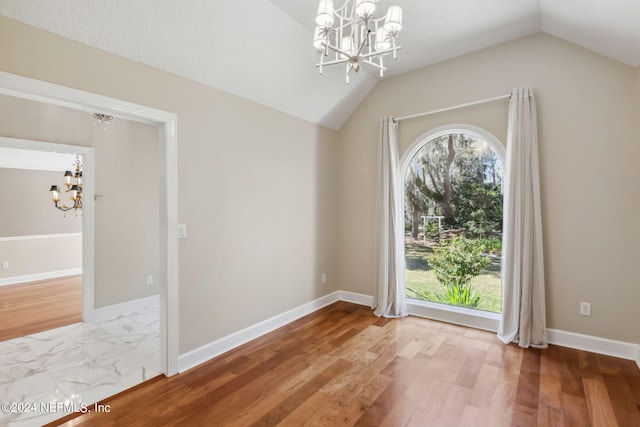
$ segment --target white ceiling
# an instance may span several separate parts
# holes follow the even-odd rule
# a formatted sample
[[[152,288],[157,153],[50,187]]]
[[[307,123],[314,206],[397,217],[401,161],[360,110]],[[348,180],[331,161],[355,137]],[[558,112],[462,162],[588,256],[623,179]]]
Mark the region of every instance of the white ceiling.
[[[104,50],[248,99],[315,123],[338,129],[378,81],[376,73],[361,73],[352,77],[349,85],[344,84],[344,67],[329,67],[319,76],[315,67],[316,58],[311,45],[317,0],[32,0],[1,0],[0,14]],[[378,0],[378,11],[385,11],[392,2],[404,8],[404,28],[398,43],[402,46],[397,61],[389,60],[386,78],[529,34],[543,31],[635,67],[640,66],[640,0],[394,0]]]

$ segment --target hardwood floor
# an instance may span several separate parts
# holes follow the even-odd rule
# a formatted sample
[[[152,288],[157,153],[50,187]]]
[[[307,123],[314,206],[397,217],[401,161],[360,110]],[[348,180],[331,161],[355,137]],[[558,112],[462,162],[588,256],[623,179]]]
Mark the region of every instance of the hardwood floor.
[[[376,318],[367,307],[340,302],[327,307],[182,374],[169,378],[159,377],[104,401],[111,412],[92,412],[64,419],[61,425],[80,426],[184,425],[189,426],[298,426],[305,425],[350,426],[640,426],[640,371],[634,362],[555,346],[545,350],[522,349],[514,345],[504,345],[491,333],[414,317],[395,319]]]
[[[59,327],[82,321],[82,275],[77,275],[42,281],[14,285],[0,286],[0,341],[2,341]]]

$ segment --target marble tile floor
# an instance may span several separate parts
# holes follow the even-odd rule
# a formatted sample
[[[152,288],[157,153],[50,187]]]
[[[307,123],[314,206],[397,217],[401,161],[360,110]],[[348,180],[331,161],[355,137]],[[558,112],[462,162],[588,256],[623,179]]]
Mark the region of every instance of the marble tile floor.
[[[159,306],[155,302],[147,306],[90,322],[85,322],[6,341],[0,342],[0,427],[39,426],[65,416],[74,411],[93,410],[95,403],[160,374],[159,357]]]

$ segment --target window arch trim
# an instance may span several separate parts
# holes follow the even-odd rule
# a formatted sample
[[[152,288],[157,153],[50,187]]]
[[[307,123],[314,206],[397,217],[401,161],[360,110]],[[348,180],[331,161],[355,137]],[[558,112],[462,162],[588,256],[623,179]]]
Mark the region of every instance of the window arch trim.
[[[441,126],[426,132],[417,138],[407,149],[401,158],[400,163],[400,176],[404,177],[413,158],[422,147],[436,138],[450,134],[460,133],[469,135],[485,141],[497,152],[500,157],[501,162],[504,164],[506,156],[506,147],[500,140],[491,133],[481,128],[475,126],[463,124],[450,124]],[[404,185],[401,185],[400,192],[404,199]]]

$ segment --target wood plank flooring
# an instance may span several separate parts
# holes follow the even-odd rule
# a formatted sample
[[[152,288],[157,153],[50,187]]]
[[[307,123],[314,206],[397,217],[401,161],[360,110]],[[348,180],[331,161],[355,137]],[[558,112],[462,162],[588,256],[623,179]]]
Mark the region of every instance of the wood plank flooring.
[[[76,416],[72,415],[53,425],[82,426],[121,426],[170,425],[201,426],[564,426],[640,426],[640,371],[634,362],[555,346],[545,350],[522,349],[514,345],[504,345],[491,333],[419,318],[383,319],[375,317],[368,308],[343,302],[338,302],[184,373],[170,378],[159,377],[104,401],[111,408],[109,413],[93,412]]]
[[[82,321],[82,275],[77,275],[42,281],[14,285],[0,286],[0,341],[3,341],[59,327]]]

